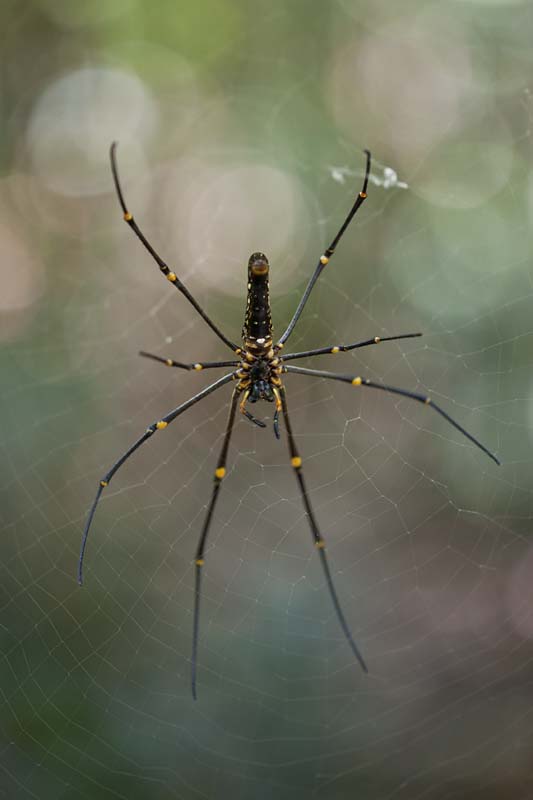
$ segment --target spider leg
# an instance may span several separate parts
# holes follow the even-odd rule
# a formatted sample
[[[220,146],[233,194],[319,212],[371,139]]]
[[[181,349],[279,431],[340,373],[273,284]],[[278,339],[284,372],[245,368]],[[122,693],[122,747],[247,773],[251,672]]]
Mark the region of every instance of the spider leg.
[[[110,153],[111,167],[116,190],[120,204],[122,208],[125,220],[157,263],[164,276],[184,295],[214,332],[226,345],[235,352],[240,352],[240,349],[224,335],[218,327],[209,317],[186,287],[175,274],[161,258],[146,238],[138,226],[133,216],[127,208],[119,179],[116,157],[117,142],[113,142],[110,149]]]
[[[367,197],[367,192],[371,163],[371,155],[369,151],[365,149],[366,159],[366,166],[364,179],[362,188],[344,222],[329,246],[320,258],[313,274],[307,286],[295,312],[287,328],[278,341],[277,346],[281,348],[292,332],[301,314],[316,281],[334,253],[339,242],[354,216]]]
[[[276,404],[273,419],[273,428],[276,439],[280,440],[279,423],[279,414],[283,406],[281,398],[280,390],[277,386],[273,386],[272,389],[275,399]]]
[[[374,382],[370,379],[354,376],[338,374],[305,368],[289,366],[283,367],[283,371],[289,373],[300,374],[340,381],[354,385],[372,388],[409,398],[428,406],[432,408],[468,439],[491,458],[496,464],[500,465],[499,459],[486,447],[456,421],[443,409],[432,400],[429,396],[388,385]]]
[[[247,410],[245,408],[241,413],[250,421],[254,424],[262,428],[266,428],[266,424],[263,421],[256,418]]]
[[[230,440],[234,424],[238,399],[240,391],[236,386],[233,393],[223,444],[215,471],[213,488],[196,553],[195,562],[196,567],[195,582],[192,653],[191,662],[191,685],[193,700],[197,699],[196,687],[197,673],[197,661],[199,630],[201,581],[202,569],[205,562],[204,554],[206,542],[210,527],[221,484],[226,472],[225,468]]]
[[[284,362],[301,358],[324,354],[336,354],[340,352],[346,352],[354,349],[376,344],[387,341],[394,341],[404,339],[419,337],[423,335],[421,332],[383,337],[378,336],[352,344],[346,345],[336,345],[305,351],[287,354],[283,355],[282,360]]]
[[[214,362],[186,363],[178,362],[170,358],[165,358],[140,350],[139,355],[156,361],[170,367],[180,368],[189,371],[199,371],[203,369],[217,368],[220,367],[237,367],[241,362],[237,361],[220,361]]]
[[[266,424],[262,421],[254,417],[246,408],[246,403],[250,394],[250,389],[245,389],[242,399],[239,406],[239,410],[246,418],[259,427],[264,428],[266,427]]]
[[[274,413],[273,420],[273,428],[276,439],[280,440],[279,423],[279,411],[277,408]]]
[[[285,389],[281,386],[280,391],[283,415],[287,432],[291,462],[297,478],[303,503],[306,511],[315,545],[318,551],[326,581],[337,617],[346,639],[352,651],[364,672],[369,672],[366,664],[354,640],[341,607],[333,581],[325,551],[325,542],[319,530],[308,495],[302,472],[302,460],[297,450],[288,413]]]
[[[104,488],[106,488],[115,474],[134,452],[138,449],[158,430],[164,429],[180,415],[189,408],[220,387],[233,380],[235,374],[231,373],[219,379],[176,408],[160,420],[151,424],[144,433],[115,463],[99,482],[98,489],[87,519],[82,538],[78,567],[78,584],[83,585],[83,563],[89,531],[95,512]]]

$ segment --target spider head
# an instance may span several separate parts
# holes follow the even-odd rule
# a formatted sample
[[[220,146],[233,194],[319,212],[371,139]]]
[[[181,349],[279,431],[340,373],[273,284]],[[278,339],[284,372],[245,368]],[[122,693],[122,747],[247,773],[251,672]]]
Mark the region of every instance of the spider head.
[[[251,254],[248,264],[248,273],[249,279],[253,278],[262,277],[267,278],[269,271],[269,264],[268,260],[264,254],[259,252]]]
[[[253,382],[249,398],[249,402],[254,403],[260,400],[265,400],[268,402],[273,402],[275,398],[270,385],[268,381],[261,379]]]

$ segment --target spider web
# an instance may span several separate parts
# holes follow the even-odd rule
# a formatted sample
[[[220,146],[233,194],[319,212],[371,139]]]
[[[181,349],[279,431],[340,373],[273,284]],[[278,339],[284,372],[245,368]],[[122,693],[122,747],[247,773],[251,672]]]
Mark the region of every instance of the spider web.
[[[319,114],[314,74],[295,70],[288,49],[300,24],[315,43],[320,20],[304,24],[301,10],[260,11],[249,28],[287,48],[279,61],[267,49],[249,50],[244,6],[226,7],[217,57],[226,63],[221,91],[208,91],[184,39],[178,57],[161,33],[158,45],[128,37],[92,53],[92,62],[36,85],[26,121],[10,118],[24,140],[28,162],[16,154],[2,184],[2,235],[5,258],[3,389],[1,671],[2,722],[0,796],[12,798],[349,798],[526,798],[531,796],[532,689],[531,420],[532,279],[527,211],[527,166],[532,108],[527,82],[526,13],[517,2],[504,18],[502,4],[478,4],[491,19],[482,31],[470,3],[457,4],[470,35],[487,35],[486,64],[476,64],[454,17],[412,2],[400,17],[383,3],[334,4],[325,17],[340,48],[327,44],[330,64],[319,95],[329,110]],[[375,158],[369,197],[320,280],[286,348],[287,352],[421,330],[423,337],[297,362],[427,393],[503,460],[499,468],[427,406],[365,389],[296,375],[286,376],[289,409],[304,472],[344,612],[371,672],[362,675],[339,629],[292,472],[284,431],[278,443],[271,432],[272,406],[256,405],[266,431],[239,419],[207,547],[202,600],[197,703],[189,695],[195,552],[229,408],[230,386],[211,395],[151,440],[115,475],[98,508],[88,543],[83,590],[75,582],[80,536],[99,479],[147,426],[223,373],[183,373],[137,357],[140,349],[188,362],[229,357],[220,342],[166,281],[121,220],[104,153],[115,136],[126,197],[145,233],[229,337],[238,339],[244,314],[246,261],[251,251],[264,250],[270,258],[274,332],[283,332],[315,263],[343,219],[361,180],[362,147],[371,144]],[[114,11],[102,19],[63,17],[42,2],[59,42],[91,25],[112,31]],[[388,77],[413,53],[403,75],[418,75],[409,106],[398,79],[388,92],[373,59],[382,53]],[[426,85],[417,68],[428,56],[428,35],[446,37]],[[251,83],[237,81],[225,60],[246,46]],[[442,112],[430,103],[430,89],[449,101]],[[343,64],[357,64],[357,93]],[[178,78],[160,79],[179,58]],[[494,82],[488,101],[480,75]],[[406,46],[400,32],[415,26]]]

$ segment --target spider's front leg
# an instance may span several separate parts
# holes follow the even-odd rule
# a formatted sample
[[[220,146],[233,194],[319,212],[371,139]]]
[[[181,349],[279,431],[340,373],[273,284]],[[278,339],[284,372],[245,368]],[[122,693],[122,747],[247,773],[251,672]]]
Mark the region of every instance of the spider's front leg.
[[[321,562],[323,570],[336,615],[347,641],[352,651],[364,672],[369,672],[366,664],[354,640],[340,604],[326,556],[324,539],[320,532],[308,495],[302,469],[302,459],[297,450],[287,408],[285,388],[281,386],[279,394],[287,433],[292,466],[299,484],[300,492],[313,537]]]
[[[193,700],[197,699],[196,687],[197,673],[197,659],[199,632],[201,585],[201,579],[202,569],[205,563],[205,548],[212,520],[213,515],[221,485],[226,473],[226,466],[228,450],[235,419],[238,399],[241,390],[237,384],[233,392],[227,425],[222,447],[214,474],[214,483],[210,501],[196,552],[195,563],[196,568],[195,577],[195,594],[193,624],[193,636],[191,666],[191,685]]]
[[[83,582],[83,562],[90,528],[102,493],[116,473],[130,457],[137,450],[158,431],[164,429],[186,410],[217,389],[235,379],[235,373],[230,373],[210,385],[176,408],[160,420],[149,425],[144,433],[115,463],[102,478],[99,482],[98,489],[87,519],[83,533],[78,564],[78,581],[81,586]]]

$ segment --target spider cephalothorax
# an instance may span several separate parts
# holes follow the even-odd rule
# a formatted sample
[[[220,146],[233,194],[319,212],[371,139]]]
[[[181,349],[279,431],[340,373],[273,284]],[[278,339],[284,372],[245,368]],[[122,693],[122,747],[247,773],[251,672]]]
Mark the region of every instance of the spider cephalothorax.
[[[260,427],[265,427],[265,423],[252,415],[246,408],[247,402],[254,404],[259,400],[264,400],[270,403],[275,402],[276,406],[273,421],[275,435],[279,440],[279,414],[282,408],[282,404],[279,390],[282,385],[280,376],[282,368],[280,360],[275,354],[271,346],[266,354],[257,355],[250,351],[246,351],[240,366],[236,373],[238,380],[237,391],[242,393],[239,409],[249,420]]]
[[[273,345],[269,292],[269,262],[263,253],[253,253],[248,262],[248,293],[241,348],[228,338],[211,319],[175,273],[162,259],[147,240],[126,206],[118,176],[114,143],[111,148],[111,166],[116,189],[125,220],[155,260],[164,276],[184,295],[215,334],[232,352],[233,360],[225,361],[185,363],[144,352],[140,354],[170,367],[197,371],[214,368],[229,367],[233,370],[209,385],[149,426],[131,447],[121,456],[101,479],[84,528],[78,567],[78,581],[82,583],[83,562],[89,530],[102,493],[115,474],[133,453],[158,431],[163,430],[185,411],[215,391],[235,380],[225,435],[215,471],[211,497],[196,551],[191,683],[193,695],[196,699],[196,680],[200,614],[201,579],[208,536],[222,481],[226,474],[227,457],[238,405],[243,415],[262,428],[265,423],[254,418],[246,408],[247,402],[256,403],[259,399],[275,403],[274,430],[279,439],[278,415],[281,410],[287,436],[291,465],[295,472],[303,504],[337,618],[349,646],[365,673],[367,668],[354,640],[340,605],[326,555],[325,545],[308,494],[303,474],[303,465],[292,430],[287,404],[287,394],[281,379],[281,374],[306,375],[379,390],[428,405],[497,463],[499,459],[426,395],[392,386],[350,374],[342,374],[294,366],[288,362],[299,359],[349,351],[383,342],[418,337],[420,332],[388,336],[376,336],[347,345],[337,344],[294,353],[278,355],[299,319],[315,283],[333,255],[338,244],[353,217],[366,198],[371,166],[370,152],[366,151],[366,168],[362,188],[344,222],[329,246],[320,257],[292,318],[281,337]]]

